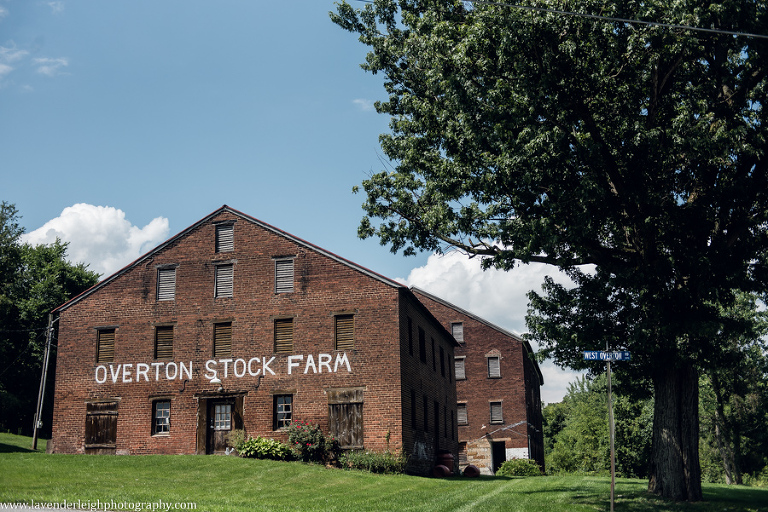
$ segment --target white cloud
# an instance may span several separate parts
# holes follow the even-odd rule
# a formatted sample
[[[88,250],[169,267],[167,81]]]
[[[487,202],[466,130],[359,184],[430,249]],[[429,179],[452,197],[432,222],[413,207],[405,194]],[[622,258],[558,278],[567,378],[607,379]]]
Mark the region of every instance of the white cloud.
[[[366,112],[375,110],[374,103],[376,103],[372,100],[366,99],[355,99],[351,102],[360,110]]]
[[[1,79],[6,75],[10,73],[13,69],[12,67],[7,65],[0,62],[0,79]]]
[[[49,76],[55,76],[59,74],[61,69],[69,65],[68,58],[36,58],[33,62],[38,65],[37,72]]]
[[[48,2],[48,4],[51,9],[53,14],[58,14],[64,11],[64,2],[62,1],[50,1],[52,2]]]
[[[19,50],[14,43],[10,42],[12,46],[6,47],[4,46],[0,46],[0,61],[7,63],[15,62],[22,59],[27,56],[29,52],[25,50]]]
[[[540,291],[545,276],[550,275],[557,283],[570,284],[570,279],[554,267],[535,263],[520,266],[510,271],[491,269],[483,271],[479,258],[470,258],[456,250],[444,255],[433,254],[429,257],[425,266],[413,269],[407,278],[398,280],[409,286],[416,286],[508,330],[519,334],[526,331],[525,321],[528,305],[527,293],[532,290]],[[541,390],[543,402],[560,402],[567,389],[567,385],[580,373],[561,369],[550,362],[545,362],[541,367],[545,383]]]
[[[79,203],[64,209],[60,216],[47,222],[41,227],[23,236],[23,241],[34,245],[54,242],[57,238],[69,243],[67,254],[70,261],[87,263],[90,269],[100,273],[105,277],[120,269],[168,238],[169,234],[169,220],[163,217],[157,217],[141,229],[127,220],[124,212],[116,208]]]
[[[0,19],[1,19],[7,16],[9,13],[7,9],[1,6],[0,7]]]

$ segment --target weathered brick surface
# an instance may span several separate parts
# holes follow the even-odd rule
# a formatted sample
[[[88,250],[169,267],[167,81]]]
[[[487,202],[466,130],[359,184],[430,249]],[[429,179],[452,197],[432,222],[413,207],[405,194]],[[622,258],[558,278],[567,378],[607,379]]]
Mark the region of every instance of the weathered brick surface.
[[[540,373],[529,346],[523,340],[458,307],[418,289],[413,289],[415,295],[448,330],[454,322],[462,322],[464,343],[455,350],[455,357],[465,357],[465,369],[466,379],[457,381],[457,401],[466,405],[468,424],[459,426],[459,443],[466,443],[467,464],[475,464],[487,473],[492,472],[489,442],[503,442],[506,453],[512,457],[525,453],[544,467],[542,423],[540,393]],[[487,356],[500,356],[500,378],[489,378]],[[492,425],[490,415],[490,402],[502,402],[503,422]]]
[[[338,388],[363,388],[364,448],[377,451],[392,450],[413,454],[414,468],[431,466],[435,449],[457,450],[455,417],[456,391],[449,373],[441,377],[439,359],[435,367],[409,355],[407,329],[409,315],[414,329],[422,327],[452,362],[455,342],[408,289],[332,256],[311,245],[268,228],[226,206],[142,258],[81,297],[59,308],[58,354],[52,443],[56,452],[83,453],[87,402],[118,399],[116,453],[138,454],[159,453],[205,453],[206,400],[223,396],[242,399],[242,425],[247,434],[286,439],[285,431],[273,431],[273,395],[284,393],[294,394],[293,419],[316,423],[328,431],[328,391]],[[422,417],[418,419],[419,428],[411,428],[411,389],[430,400],[429,414],[434,415],[434,401],[453,427],[441,429],[437,441],[432,431],[424,432]],[[213,358],[213,328],[217,322],[232,322],[232,362],[219,361],[215,367],[224,391],[218,392],[205,363]],[[294,256],[294,293],[274,293],[274,257]],[[354,313],[354,350],[334,351],[334,315]],[[293,354],[274,354],[274,318],[294,318]],[[234,263],[234,297],[214,298],[215,263],[225,261]],[[157,266],[177,264],[175,301],[156,300]],[[157,325],[174,325],[173,361],[154,360],[154,333]],[[169,435],[152,435],[152,400],[171,399],[171,426]],[[114,363],[96,364],[97,328],[116,328]],[[215,222],[234,220],[234,252],[215,253]],[[337,359],[346,354],[351,372],[343,364],[334,369]],[[264,361],[271,361],[268,366],[276,375],[262,371]]]

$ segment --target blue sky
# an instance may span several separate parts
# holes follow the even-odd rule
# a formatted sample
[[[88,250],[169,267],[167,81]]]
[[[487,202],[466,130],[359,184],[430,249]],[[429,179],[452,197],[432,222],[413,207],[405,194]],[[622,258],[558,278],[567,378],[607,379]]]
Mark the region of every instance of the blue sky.
[[[364,196],[351,193],[352,187],[383,168],[377,137],[388,129],[388,119],[374,112],[373,101],[386,99],[382,79],[359,69],[367,51],[354,34],[341,30],[328,19],[335,3],[325,0],[297,0],[290,2],[167,0],[0,0],[0,199],[16,204],[31,243],[50,242],[56,235],[70,243],[70,256],[105,274],[113,272],[222,205],[228,205],[387,276],[426,289],[511,331],[524,332],[525,291],[539,287],[544,275],[556,272],[539,266],[524,267],[511,273],[482,272],[477,262],[456,253],[441,257],[426,254],[408,258],[392,254],[375,239],[359,240],[356,235]],[[558,401],[573,375],[544,364],[544,401]]]

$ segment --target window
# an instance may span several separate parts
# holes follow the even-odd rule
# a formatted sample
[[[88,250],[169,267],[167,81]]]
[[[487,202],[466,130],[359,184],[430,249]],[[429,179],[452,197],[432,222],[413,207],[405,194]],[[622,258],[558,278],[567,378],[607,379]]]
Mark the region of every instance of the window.
[[[503,423],[502,402],[490,402],[490,424],[499,424]]]
[[[457,406],[457,419],[458,425],[468,425],[467,407],[467,403],[458,403]]]
[[[176,270],[176,266],[172,267],[158,268],[157,275],[157,301],[175,300]]]
[[[464,344],[463,329],[463,322],[455,322],[451,324],[451,333],[457,342]]]
[[[500,356],[487,356],[488,372],[488,378],[501,378],[500,371]]]
[[[293,318],[286,318],[282,319],[274,319],[274,353],[293,353]]]
[[[215,404],[214,411],[214,430],[221,431],[227,431],[232,429],[232,404],[228,403],[222,404]]]
[[[339,315],[335,316],[335,350],[350,350],[354,349],[354,316],[350,314],[348,315]]]
[[[294,291],[294,261],[291,257],[290,259],[275,259],[275,293],[290,293]]]
[[[171,403],[170,400],[159,400],[154,402],[153,403],[153,412],[152,433],[153,435],[164,434],[168,434],[170,431],[170,407]]]
[[[215,297],[219,298],[222,297],[233,297],[233,271],[234,265],[230,263],[228,264],[220,264],[215,266]]]
[[[97,339],[97,363],[114,362],[115,334],[115,329],[103,329],[98,330]]]
[[[440,361],[440,370],[441,376],[445,377],[445,352],[442,346],[439,347]]]
[[[465,357],[455,357],[454,361],[456,380],[466,380],[465,365]]]
[[[418,328],[419,344],[419,350],[420,358],[421,362],[426,363],[426,350],[425,331],[420,327]]]
[[[292,405],[293,395],[274,395],[273,429],[276,430],[288,427],[292,420]]]
[[[220,224],[216,225],[216,232],[215,253],[231,252],[234,251],[234,223],[227,223],[225,224]]]
[[[216,357],[227,357],[232,355],[232,322],[227,322],[225,323],[220,323],[214,324],[214,333],[213,356]]]
[[[154,358],[157,359],[170,360],[173,356],[173,348],[174,330],[173,326],[157,326],[155,330],[155,339]]]
[[[411,317],[407,317],[408,341],[409,351],[409,355],[413,356],[413,339],[412,332],[413,330],[412,321]]]

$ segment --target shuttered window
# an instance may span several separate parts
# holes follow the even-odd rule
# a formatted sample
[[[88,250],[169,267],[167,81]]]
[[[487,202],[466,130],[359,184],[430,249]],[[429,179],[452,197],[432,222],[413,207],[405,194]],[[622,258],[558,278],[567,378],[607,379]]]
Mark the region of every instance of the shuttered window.
[[[175,300],[176,270],[175,266],[172,268],[162,268],[158,269],[157,280],[157,300],[161,301],[164,300]]]
[[[293,318],[288,318],[286,319],[275,319],[274,324],[274,353],[293,353]]]
[[[275,293],[290,293],[294,291],[294,259],[275,259]]]
[[[154,358],[156,359],[169,360],[173,358],[173,348],[174,330],[173,326],[157,326],[155,332],[155,349]]]
[[[115,335],[115,329],[104,329],[98,331],[97,344],[97,363],[114,362]]]
[[[466,380],[465,365],[465,357],[456,357],[454,361],[455,366],[455,370],[456,380]]]
[[[216,226],[216,247],[215,249],[217,253],[230,252],[234,251],[234,224],[220,224]]]
[[[329,404],[329,429],[331,434],[339,443],[340,449],[362,449],[364,436],[363,427],[363,403],[341,403],[337,404]]]
[[[214,324],[214,344],[213,357],[227,357],[232,355],[232,325],[231,322]]]
[[[495,424],[503,423],[502,406],[502,402],[490,402],[490,423]]]
[[[354,349],[354,315],[337,315],[335,318],[335,350],[350,350]]]
[[[457,404],[457,417],[458,425],[468,425],[467,407],[466,403]]]
[[[460,343],[464,343],[463,330],[463,323],[459,322],[454,322],[456,323],[451,323],[451,332],[456,341]]]
[[[224,264],[215,266],[216,271],[215,276],[215,297],[219,298],[222,297],[233,297],[233,264]]]
[[[497,356],[487,356],[488,370],[488,378],[501,378],[500,371],[500,358]]]

